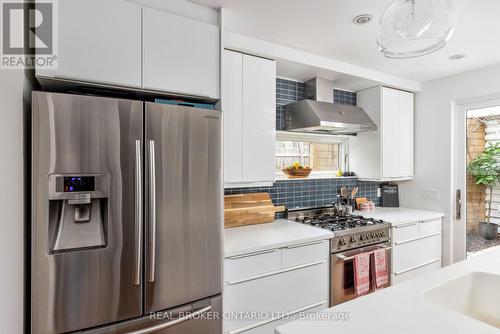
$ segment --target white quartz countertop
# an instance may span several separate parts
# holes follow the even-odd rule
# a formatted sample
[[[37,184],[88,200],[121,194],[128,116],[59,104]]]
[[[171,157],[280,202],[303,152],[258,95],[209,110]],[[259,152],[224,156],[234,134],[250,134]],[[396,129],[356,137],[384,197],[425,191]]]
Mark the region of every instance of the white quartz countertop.
[[[435,303],[423,296],[424,291],[470,272],[487,272],[500,275],[500,247],[486,253],[413,279],[360,298],[333,307],[320,314],[330,315],[330,319],[339,312],[347,312],[349,320],[340,321],[336,320],[323,320],[325,316],[320,320],[297,320],[278,327],[275,332],[279,334],[302,334],[306,333],[323,334],[341,333],[378,334],[411,334],[415,333],[426,334],[432,333],[477,334],[499,333],[500,329],[496,328]]]
[[[375,210],[369,211],[355,211],[353,214],[362,216],[368,218],[380,219],[390,223],[394,226],[405,223],[426,220],[443,218],[444,213],[417,209],[407,208],[398,208],[376,207]]]
[[[283,219],[279,219],[271,223],[224,229],[224,256],[227,257],[256,252],[276,248],[289,246],[294,244],[310,242],[329,239],[333,237],[333,233],[327,230]]]

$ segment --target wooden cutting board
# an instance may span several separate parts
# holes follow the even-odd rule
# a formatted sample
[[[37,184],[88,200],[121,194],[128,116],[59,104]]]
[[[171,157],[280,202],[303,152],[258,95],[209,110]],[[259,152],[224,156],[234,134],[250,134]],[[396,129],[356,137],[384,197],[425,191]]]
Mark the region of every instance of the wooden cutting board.
[[[226,195],[224,198],[224,224],[225,228],[229,228],[257,224],[269,223],[274,221],[275,213],[285,211],[285,206],[274,206],[270,197],[269,193],[246,193],[248,194]]]

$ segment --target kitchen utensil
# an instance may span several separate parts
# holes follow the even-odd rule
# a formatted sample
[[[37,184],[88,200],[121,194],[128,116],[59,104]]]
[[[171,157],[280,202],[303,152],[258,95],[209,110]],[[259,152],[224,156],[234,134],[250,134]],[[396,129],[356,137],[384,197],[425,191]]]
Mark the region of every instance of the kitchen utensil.
[[[354,187],[351,194],[351,199],[354,199],[356,194],[357,194],[359,188],[358,187]]]

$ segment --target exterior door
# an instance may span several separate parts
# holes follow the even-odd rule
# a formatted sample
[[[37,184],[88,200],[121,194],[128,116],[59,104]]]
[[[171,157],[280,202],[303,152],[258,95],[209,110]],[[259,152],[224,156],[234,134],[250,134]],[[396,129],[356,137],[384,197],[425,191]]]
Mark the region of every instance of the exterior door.
[[[141,205],[141,149],[143,126],[143,103],[135,101],[41,92],[34,92],[32,97],[33,109],[32,156],[33,197],[32,208],[32,288],[31,299],[32,333],[64,333],[137,317],[142,314],[141,251],[141,224],[139,212]],[[69,178],[90,178],[98,174],[96,179],[66,190],[50,180]],[[99,244],[91,238],[96,231],[100,232]],[[75,203],[89,195],[89,204]],[[97,195],[94,189],[107,189]],[[100,224],[100,229],[92,229],[93,224]],[[59,248],[52,245],[64,245]],[[62,226],[68,227],[64,232]]]
[[[146,103],[146,152],[147,192],[146,265],[146,289],[145,304],[146,312],[162,310],[218,294],[222,291],[222,185],[221,156],[221,114],[217,111],[150,103]]]

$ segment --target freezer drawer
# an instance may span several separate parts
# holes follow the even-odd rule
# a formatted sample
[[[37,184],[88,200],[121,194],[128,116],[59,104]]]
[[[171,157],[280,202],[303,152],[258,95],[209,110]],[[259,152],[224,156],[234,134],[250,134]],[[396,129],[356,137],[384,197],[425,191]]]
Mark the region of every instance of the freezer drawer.
[[[117,325],[104,327],[82,332],[81,334],[160,334],[222,334],[222,297],[219,295],[207,299],[184,305],[171,309],[155,313],[149,314],[143,317]]]
[[[219,111],[146,102],[145,106],[146,132],[146,177],[147,181],[146,194],[146,268],[145,311],[149,312],[166,309],[218,294],[222,291],[222,233],[223,219],[222,215],[221,116]]]

